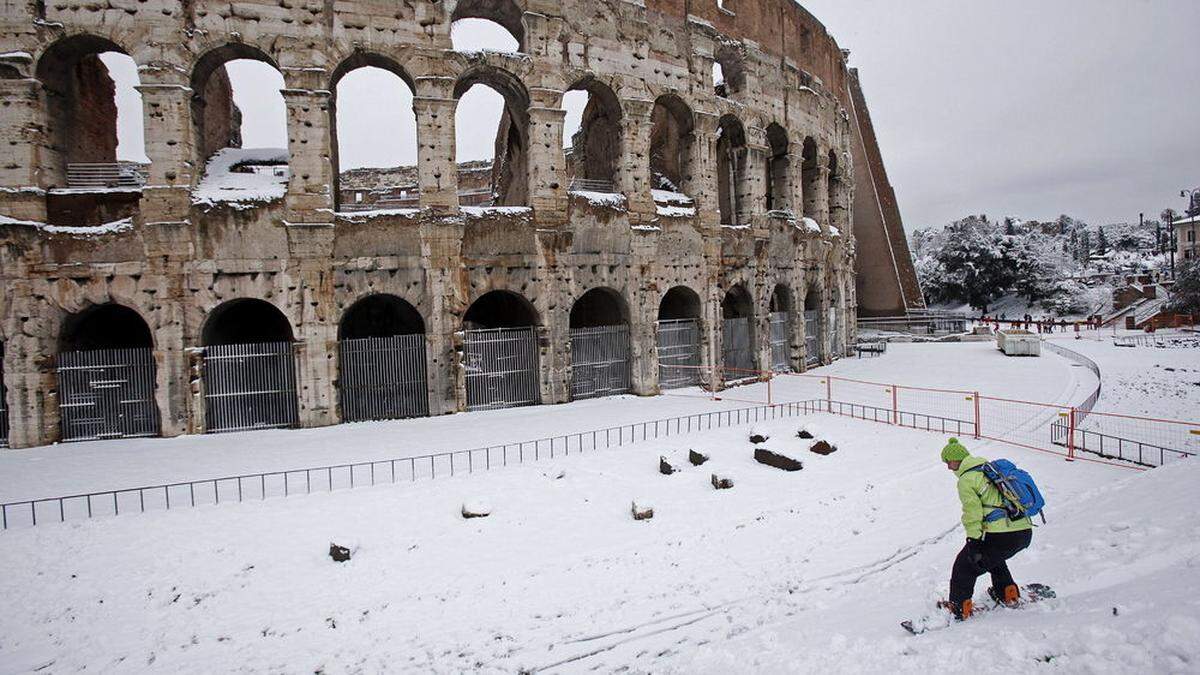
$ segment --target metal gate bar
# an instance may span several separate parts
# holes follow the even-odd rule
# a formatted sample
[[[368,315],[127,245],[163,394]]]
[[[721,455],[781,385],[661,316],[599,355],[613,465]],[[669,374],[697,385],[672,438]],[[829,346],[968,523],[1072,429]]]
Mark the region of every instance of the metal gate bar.
[[[4,346],[0,343],[0,448],[7,447],[8,443],[9,427],[8,422],[6,402],[7,392],[4,381]]]
[[[155,382],[155,363],[150,348],[129,348],[66,352],[58,355],[57,375],[62,436],[64,441],[74,441],[119,438],[156,436],[160,433],[159,413],[154,396]]]
[[[424,333],[377,338],[346,339],[339,342],[339,388],[342,417],[344,421],[357,421],[408,418],[428,415],[428,401],[426,359],[426,339]]]
[[[572,399],[581,399],[626,393],[630,390],[629,329],[624,325],[572,328],[569,332],[572,361],[572,372],[571,391]]]
[[[789,332],[789,317],[788,312],[774,312],[769,315],[770,337],[771,371],[784,372],[791,370],[789,348],[790,339]]]
[[[820,310],[808,310],[804,312],[805,328],[805,340],[806,350],[805,361],[806,365],[811,367],[820,363],[819,343],[821,326],[820,315]]]
[[[751,341],[750,319],[746,317],[726,319],[723,322],[723,338],[722,342],[723,364],[730,372],[726,374],[725,380],[738,379],[751,376],[754,369],[753,348]]]
[[[679,320],[660,320],[657,324],[657,352],[659,367],[659,389],[670,389],[702,384],[699,322],[695,319],[681,319]]]
[[[465,331],[463,359],[468,410],[488,410],[540,403],[536,329],[531,327],[470,330]]]
[[[206,432],[218,432],[293,426],[298,423],[298,405],[296,387],[294,348],[292,342],[222,345],[206,347],[203,364],[204,393],[206,408]]]

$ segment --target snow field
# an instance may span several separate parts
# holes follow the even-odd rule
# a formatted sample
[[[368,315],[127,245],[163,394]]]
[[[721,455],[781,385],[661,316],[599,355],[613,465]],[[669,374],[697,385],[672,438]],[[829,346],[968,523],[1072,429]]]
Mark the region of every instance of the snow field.
[[[803,456],[804,471],[784,472],[753,462],[750,425],[650,442],[453,479],[9,531],[0,552],[0,596],[19,611],[0,613],[0,662],[5,670],[94,668],[117,671],[513,671],[521,669],[717,672],[952,668],[972,664],[1038,665],[1031,657],[1046,655],[1083,668],[1119,656],[1121,663],[1176,667],[1197,656],[1200,611],[1183,596],[1165,613],[1160,607],[1194,582],[1198,556],[1191,462],[1147,475],[963,441],[985,457],[1008,456],[1033,472],[1047,495],[1050,523],[1013,565],[1018,580],[1050,583],[1061,600],[1008,615],[998,613],[918,639],[902,634],[897,622],[925,610],[942,591],[962,535],[953,478],[938,461],[942,436],[826,415],[810,418],[838,442],[839,452],[821,458],[794,434],[809,420],[803,417],[752,425],[771,439],[762,446]],[[635,498],[654,502],[654,519],[634,522],[629,506]],[[463,520],[460,507],[471,501],[491,504],[490,517]],[[326,555],[331,541],[354,549],[352,561],[337,565]],[[683,459],[681,472],[667,477],[657,471],[659,455]],[[714,491],[708,479],[716,471],[736,476],[734,489]],[[700,468],[685,463],[690,447],[713,458]],[[1122,606],[1120,619],[1103,614],[1111,598]]]

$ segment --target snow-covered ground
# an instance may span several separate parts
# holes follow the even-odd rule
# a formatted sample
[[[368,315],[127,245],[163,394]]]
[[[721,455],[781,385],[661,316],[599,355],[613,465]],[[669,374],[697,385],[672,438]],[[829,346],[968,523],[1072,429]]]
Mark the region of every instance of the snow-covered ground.
[[[1018,611],[992,611],[961,625],[912,638],[897,623],[924,612],[944,593],[950,564],[963,539],[953,478],[938,461],[942,435],[816,413],[812,416],[680,436],[443,480],[18,529],[0,533],[0,598],[0,672],[92,670],[110,671],[511,672],[522,670],[672,672],[950,671],[1055,668],[1072,672],[1188,672],[1200,664],[1200,526],[1194,494],[1200,466],[1186,461],[1146,473],[963,439],[971,450],[988,457],[1008,456],[1034,473],[1048,498],[1048,522],[1011,565],[1019,581],[1049,583],[1060,597]],[[645,399],[631,397],[429,419],[305,430],[39,448],[0,455],[0,478],[6,487],[47,481],[40,494],[56,494],[74,463],[116,472],[115,483],[141,476],[129,464],[182,465],[184,474],[240,462],[265,465],[402,453],[410,443],[449,449],[535,436],[746,403],[667,396]],[[880,359],[844,360],[822,371],[849,377],[986,391],[1016,398],[1069,399],[1088,389],[1087,371],[1049,354],[1038,359],[1008,359],[986,343],[893,345]],[[806,466],[789,474],[752,461],[751,430],[770,436],[764,447],[795,454]],[[690,448],[711,454],[711,463],[668,476],[658,473],[659,456],[682,460]],[[811,423],[840,448],[830,456],[815,456],[794,433]],[[782,377],[772,384],[775,400],[810,396],[814,380]],[[487,503],[492,515],[468,521],[459,514],[465,502]],[[331,541],[352,548],[353,560],[336,564],[326,555]],[[653,520],[633,521],[633,501],[654,503]],[[734,477],[732,490],[713,490],[712,473]],[[734,390],[751,398],[765,386]]]

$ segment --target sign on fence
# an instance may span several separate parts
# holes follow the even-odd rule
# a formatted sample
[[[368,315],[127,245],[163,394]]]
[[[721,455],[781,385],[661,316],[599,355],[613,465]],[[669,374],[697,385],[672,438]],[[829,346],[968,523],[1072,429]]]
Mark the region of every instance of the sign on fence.
[[[468,410],[486,410],[540,403],[536,330],[532,327],[470,330],[465,331],[463,360]]]
[[[681,319],[677,320],[662,320],[657,322],[657,355],[659,366],[659,385],[662,390],[698,385],[702,382],[700,350],[700,331],[697,319]]]
[[[346,339],[339,342],[339,389],[342,418],[346,421],[396,419],[428,415],[428,401],[425,338],[424,333],[377,338]]]
[[[629,328],[622,325],[569,329],[572,361],[571,399],[583,399],[625,393],[630,390]]]
[[[203,377],[207,432],[218,432],[293,426],[298,423],[298,407],[293,344],[288,342],[206,346],[203,364]]]
[[[131,348],[65,352],[58,355],[57,375],[62,439],[68,441],[155,436],[160,432],[158,408],[154,397],[155,379],[155,364],[151,350],[147,348]]]

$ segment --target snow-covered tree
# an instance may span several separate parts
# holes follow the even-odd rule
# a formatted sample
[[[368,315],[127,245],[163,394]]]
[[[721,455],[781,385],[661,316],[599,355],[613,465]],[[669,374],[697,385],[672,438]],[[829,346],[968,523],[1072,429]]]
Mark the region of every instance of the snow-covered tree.
[[[1168,309],[1173,312],[1187,314],[1200,314],[1200,261],[1190,260],[1179,266]]]

